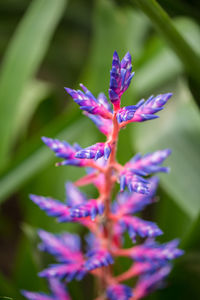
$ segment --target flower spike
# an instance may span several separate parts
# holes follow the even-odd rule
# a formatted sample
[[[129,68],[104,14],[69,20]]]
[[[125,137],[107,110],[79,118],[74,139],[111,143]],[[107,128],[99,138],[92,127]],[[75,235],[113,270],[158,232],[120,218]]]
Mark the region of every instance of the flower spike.
[[[132,74],[131,71],[132,71],[131,56],[129,52],[125,55],[121,62],[120,63],[119,57],[116,51],[115,51],[113,55],[112,68],[110,72],[110,81],[109,96],[112,103],[118,110],[120,106],[120,102],[122,94],[126,91],[130,84],[131,80],[134,75],[134,71]]]
[[[75,222],[86,227],[89,232],[85,238],[86,243],[81,246],[81,239],[76,235],[70,233],[52,234],[43,230],[38,231],[41,242],[38,249],[47,252],[54,256],[56,262],[38,274],[48,279],[52,292],[49,296],[42,293],[22,292],[28,300],[70,300],[64,284],[74,279],[80,280],[88,273],[98,278],[101,293],[96,300],[108,299],[113,300],[139,300],[147,295],[153,290],[162,286],[165,278],[171,270],[171,264],[173,260],[183,255],[183,251],[178,248],[178,240],[174,240],[168,243],[160,244],[155,241],[156,237],[163,233],[154,222],[144,220],[135,215],[148,205],[154,203],[157,199],[155,195],[159,180],[151,175],[158,172],[169,172],[169,168],[162,165],[164,161],[171,153],[170,149],[159,150],[145,155],[137,154],[123,166],[117,160],[117,145],[120,130],[132,122],[141,122],[157,118],[157,113],[162,109],[173,94],[169,93],[149,97],[146,102],[143,98],[135,105],[121,107],[121,97],[129,86],[133,76],[130,52],[120,61],[116,50],[113,55],[112,68],[110,74],[110,80],[109,93],[110,103],[104,94],[100,93],[97,98],[83,85],[80,85],[83,90],[76,90],[65,88],[67,92],[80,107],[84,115],[90,118],[101,132],[105,135],[105,141],[97,142],[93,145],[83,149],[77,144],[71,145],[64,141],[43,137],[43,142],[54,152],[56,156],[62,159],[57,165],[69,165],[87,168],[85,174],[74,183],[68,181],[65,186],[66,192],[65,203],[49,197],[30,195],[31,200],[49,215],[55,217],[60,222]],[[117,257],[125,257],[133,260],[130,268],[121,274],[115,275],[111,266]],[[88,198],[79,188],[89,184],[95,185],[98,195],[94,198]],[[123,248],[126,232],[130,237],[133,243],[138,242],[129,248]],[[136,276],[138,277],[137,283],[134,279],[128,283],[136,282],[135,287],[124,285],[124,282]],[[116,194],[115,184],[120,182],[120,190],[115,200],[111,196]],[[82,252],[83,248],[87,252]]]

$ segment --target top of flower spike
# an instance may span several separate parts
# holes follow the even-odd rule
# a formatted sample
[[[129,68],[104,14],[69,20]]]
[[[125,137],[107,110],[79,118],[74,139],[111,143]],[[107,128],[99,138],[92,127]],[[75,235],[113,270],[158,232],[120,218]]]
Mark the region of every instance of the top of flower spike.
[[[116,51],[115,51],[113,55],[112,68],[110,72],[110,81],[109,96],[111,101],[114,106],[117,110],[120,106],[120,101],[122,94],[126,91],[130,84],[131,80],[134,75],[134,71],[132,74],[131,71],[132,71],[131,56],[129,52],[125,55],[121,62],[120,63],[119,57]]]

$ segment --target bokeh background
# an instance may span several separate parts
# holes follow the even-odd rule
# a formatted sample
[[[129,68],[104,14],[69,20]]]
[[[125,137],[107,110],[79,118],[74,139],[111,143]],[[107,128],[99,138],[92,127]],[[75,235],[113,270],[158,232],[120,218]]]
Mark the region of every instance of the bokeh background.
[[[48,262],[52,262],[53,258],[38,251],[37,229],[42,228],[54,232],[67,230],[83,234],[82,228],[74,225],[59,224],[50,218],[30,201],[28,197],[29,193],[50,195],[61,200],[65,199],[64,184],[66,180],[74,180],[83,174],[82,170],[69,167],[54,168],[55,158],[49,149],[42,144],[40,136],[57,137],[72,142],[78,141],[83,147],[104,139],[94,126],[83,116],[77,106],[64,91],[63,86],[78,88],[78,83],[82,82],[96,95],[103,90],[108,96],[109,76],[113,51],[117,50],[121,58],[129,50],[133,58],[133,68],[136,72],[130,88],[123,97],[123,104],[133,104],[151,94],[174,92],[173,96],[158,120],[130,126],[120,134],[118,158],[122,164],[139,151],[143,154],[156,149],[171,148],[173,153],[167,162],[171,169],[171,174],[162,176],[158,193],[159,201],[145,212],[145,218],[156,220],[165,234],[159,239],[164,242],[177,237],[181,238],[181,246],[187,253],[177,261],[165,289],[146,298],[151,300],[180,299],[200,299],[200,116],[199,112],[200,100],[200,32],[199,28],[200,12],[200,2],[193,0],[164,0],[156,2],[152,0],[127,0],[122,1],[96,0],[0,0],[0,57],[1,61],[0,80],[0,273],[0,299],[4,296],[19,300],[23,299],[19,292],[22,288],[36,291],[47,290],[45,281],[38,278],[37,274]],[[91,277],[80,283],[73,282],[69,287],[73,299],[84,300],[94,299],[95,286]],[[88,186],[87,191],[94,195],[94,190]],[[118,268],[125,268],[126,262]]]

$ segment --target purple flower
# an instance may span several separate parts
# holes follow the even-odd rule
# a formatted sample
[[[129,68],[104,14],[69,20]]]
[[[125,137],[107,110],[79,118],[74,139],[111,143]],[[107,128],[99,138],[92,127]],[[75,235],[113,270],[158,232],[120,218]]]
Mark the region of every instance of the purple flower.
[[[66,233],[58,235],[54,235],[50,233],[43,230],[39,230],[38,234],[42,242],[39,246],[40,250],[49,252],[50,254],[54,255],[59,262],[66,262],[68,263],[79,260],[82,261],[83,259],[82,253],[80,251],[80,239],[78,235]]]
[[[50,278],[54,277],[60,279],[65,279],[69,282],[74,279],[80,280],[85,276],[86,272],[83,267],[83,262],[76,262],[75,260],[75,262],[68,264],[56,264],[50,265],[50,267],[46,269],[39,273],[40,278],[41,277]]]
[[[128,121],[132,119],[136,111],[144,102],[144,100],[140,100],[136,105],[126,106],[119,109],[117,115],[117,119],[119,124],[123,122],[124,122]]]
[[[126,214],[133,214],[138,212],[145,208],[147,205],[151,204],[155,201],[154,197],[157,189],[158,183],[158,179],[157,177],[153,177],[149,179],[148,184],[149,182],[148,190],[148,194],[144,194],[133,192],[129,193],[131,192],[126,191],[117,195],[117,199],[118,200],[113,203],[113,209],[114,213],[117,213],[121,215],[119,216]]]
[[[120,61],[117,52],[115,51],[113,55],[112,68],[110,72],[110,81],[109,96],[111,101],[116,108],[120,108],[120,101],[122,94],[126,91],[130,84],[131,80],[134,75],[134,71],[132,74],[131,71],[132,71],[131,56],[129,52],[125,55],[121,62]]]
[[[131,251],[131,256],[134,260],[139,261],[151,261],[152,263],[157,262],[165,263],[169,261],[179,257],[179,256],[183,255],[184,251],[177,248],[179,242],[180,241],[176,240],[171,241],[171,242],[159,245],[154,241],[147,242],[142,245],[139,245],[134,247],[132,253]]]
[[[53,139],[45,137],[42,137],[42,141],[52,150],[55,152],[56,156],[62,158],[66,159],[70,159],[74,158],[75,149],[68,143],[66,141],[62,141],[62,142],[57,139]]]
[[[92,120],[99,130],[101,132],[105,135],[107,136],[111,134],[112,130],[112,121],[108,119],[105,119],[100,116],[94,115],[87,113],[84,114],[89,117]]]
[[[72,207],[86,203],[87,198],[85,194],[80,191],[73,183],[69,182],[67,182],[65,186],[66,190],[66,202],[69,207]]]
[[[134,290],[135,296],[137,300],[146,296],[150,293],[154,291],[154,290],[162,287],[164,279],[168,276],[171,270],[171,266],[170,265],[166,265],[164,266],[155,272],[151,273],[148,273],[140,277],[138,281]]]
[[[131,171],[125,170],[120,175],[120,190],[121,192],[124,191],[125,187],[127,186],[130,192],[134,192],[144,194],[148,194],[149,190],[149,185],[148,181],[143,178],[142,177],[137,175],[133,175]]]
[[[155,237],[160,235],[164,233],[158,228],[158,226],[154,223],[149,221],[145,221],[137,217],[129,216],[123,216],[119,221],[120,226],[122,226],[123,230],[123,231],[128,230],[129,235],[133,242],[135,242],[136,236],[137,235],[138,235],[143,238],[146,237]]]
[[[163,107],[166,103],[171,97],[173,93],[166,93],[168,94],[162,94],[155,96],[157,97],[152,96],[147,99],[146,103],[144,99],[143,99],[138,102],[138,104],[132,106],[128,106],[123,108],[118,111],[118,122],[123,124],[123,122],[129,123],[132,122],[141,122],[153,119],[160,117],[156,115],[153,115],[163,109]]]
[[[108,253],[108,251],[104,249],[95,249],[97,250],[92,250],[87,253],[87,257],[88,257],[87,261],[85,263],[84,268],[88,271],[90,271],[100,267],[107,266],[114,263],[112,262],[114,262],[112,257],[110,253]]]
[[[100,157],[104,157],[106,160],[108,159],[111,152],[111,148],[109,144],[107,143],[98,143],[96,144],[81,150],[77,152],[76,151],[75,157],[81,159],[94,159],[96,160],[100,158]]]
[[[90,216],[93,221],[97,215],[102,215],[104,211],[104,204],[94,199],[89,200],[86,204],[82,205],[78,205],[71,208],[70,209],[70,217],[75,218],[82,218]]]
[[[52,150],[55,152],[56,156],[64,159],[65,160],[56,164],[57,166],[62,165],[69,165],[81,167],[82,166],[87,166],[87,161],[74,158],[77,151],[80,151],[81,147],[77,144],[75,144],[72,146],[66,142],[64,141],[62,141],[62,142],[57,139],[53,139],[45,137],[42,137],[43,142]]]
[[[59,221],[60,216],[61,217],[66,219],[64,220],[71,220],[70,216],[70,212],[69,207],[65,204],[59,201],[49,197],[46,197],[34,195],[30,195],[30,199],[36,204],[50,216],[57,217]]]
[[[127,300],[134,296],[133,295],[132,289],[128,286],[121,284],[114,284],[110,286],[109,287],[107,290],[107,296],[109,300]]]
[[[85,226],[90,228],[92,225],[90,221],[85,219],[86,217],[90,216],[93,221],[97,215],[98,214],[103,214],[104,208],[104,204],[100,202],[93,199],[89,201],[85,202],[84,206],[83,204],[72,206],[68,206],[65,204],[57,200],[47,197],[40,196],[34,195],[30,195],[30,199],[35,203],[50,216],[56,217],[59,222],[78,222]]]
[[[170,149],[166,149],[164,150],[160,150],[152,153],[148,153],[142,157],[140,154],[136,154],[127,164],[126,162],[125,168],[129,169],[134,174],[142,176],[146,176],[156,172],[169,172],[169,168],[161,166],[160,166],[167,157],[171,154],[171,150]]]
[[[64,88],[67,92],[80,107],[80,109],[81,109],[91,114],[98,115],[106,119],[110,119],[112,118],[112,114],[110,110],[109,104],[104,94],[103,93],[99,95],[98,99],[96,99],[88,89],[82,84],[80,84],[80,85],[83,90],[83,92],[79,90],[73,90],[69,88]]]

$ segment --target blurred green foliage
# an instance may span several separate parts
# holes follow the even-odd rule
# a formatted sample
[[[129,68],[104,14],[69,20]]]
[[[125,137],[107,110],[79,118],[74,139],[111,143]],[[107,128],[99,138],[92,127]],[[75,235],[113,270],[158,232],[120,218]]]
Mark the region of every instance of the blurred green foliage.
[[[37,277],[37,273],[50,259],[37,250],[38,241],[36,232],[39,227],[54,232],[65,230],[82,232],[82,228],[74,225],[58,224],[38,209],[28,198],[29,193],[53,196],[64,200],[64,184],[66,180],[74,180],[84,173],[76,168],[54,168],[54,155],[41,143],[40,136],[58,137],[71,142],[76,141],[85,146],[100,140],[101,136],[94,127],[90,126],[90,121],[83,118],[79,109],[64,92],[63,86],[76,87],[82,82],[96,95],[103,90],[107,94],[112,54],[116,48],[121,58],[127,50],[132,54],[134,68],[136,74],[130,89],[123,98],[124,104],[133,104],[152,93],[173,91],[174,96],[158,120],[129,127],[120,134],[118,160],[123,163],[137,151],[146,152],[167,147],[172,149],[173,153],[168,162],[172,170],[170,174],[162,176],[159,192],[160,201],[147,212],[148,217],[156,220],[165,233],[162,240],[180,237],[186,253],[176,264],[166,289],[159,291],[147,298],[152,300],[165,299],[199,299],[200,291],[200,237],[199,233],[200,221],[200,140],[199,89],[200,75],[200,32],[198,23],[200,14],[198,2],[186,0],[180,1],[129,0],[125,1],[93,0],[31,0],[0,0],[0,47],[1,59],[0,82],[0,134],[1,138],[0,157],[0,199],[1,203],[0,218],[0,298],[22,299],[19,289],[46,290],[45,282]],[[70,284],[69,288],[73,299],[88,300],[94,297],[94,284],[91,278],[86,278],[83,282]],[[91,187],[86,187],[88,192],[96,193]]]

